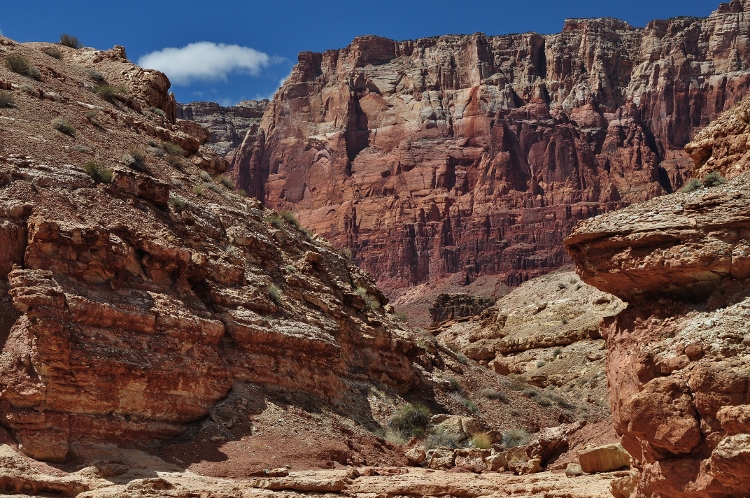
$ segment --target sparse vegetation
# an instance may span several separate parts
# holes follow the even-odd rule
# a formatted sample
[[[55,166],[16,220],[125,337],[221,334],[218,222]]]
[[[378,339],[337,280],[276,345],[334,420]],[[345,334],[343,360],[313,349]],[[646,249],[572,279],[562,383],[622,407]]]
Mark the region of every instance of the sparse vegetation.
[[[86,172],[95,182],[100,183],[110,183],[113,178],[113,174],[112,170],[101,164],[95,161],[90,161],[85,164],[84,168]]]
[[[127,153],[123,155],[122,162],[127,166],[131,168],[139,171],[143,171],[146,166],[146,162],[145,155],[139,150],[135,149],[131,149]]]
[[[462,392],[464,390],[463,389],[460,383],[455,377],[451,376],[446,380],[448,380],[451,390],[458,392]]]
[[[402,322],[408,322],[409,319],[408,315],[404,312],[396,312],[395,315],[396,320]]]
[[[529,433],[523,429],[515,428],[503,433],[502,442],[505,448],[513,448],[527,443],[529,439]]]
[[[98,83],[105,83],[105,78],[102,73],[96,70],[92,69],[88,69],[86,72],[87,76],[92,80]]]
[[[181,179],[177,178],[173,178],[171,181],[172,185],[178,188],[182,188],[184,187],[184,183]]]
[[[298,220],[293,212],[286,210],[284,210],[279,212],[279,216],[281,217],[294,226],[299,229],[300,228],[300,224]]]
[[[82,48],[82,44],[77,37],[70,35],[66,33],[60,34],[60,44],[71,48],[78,49]]]
[[[562,353],[562,349],[558,347],[559,348],[555,348],[552,353],[553,359],[557,359],[560,355]]]
[[[212,183],[207,184],[207,185],[210,190],[216,193],[221,193],[222,191],[221,187],[219,185]]]
[[[39,96],[35,88],[29,85],[21,85],[20,90],[24,93],[25,93],[34,97],[38,97]]]
[[[41,80],[41,74],[37,68],[29,64],[26,58],[17,54],[9,54],[5,60],[5,64],[8,69],[18,74],[32,78],[37,80]]]
[[[679,192],[687,193],[703,189],[704,188],[712,188],[723,184],[727,182],[726,178],[722,176],[719,172],[714,171],[705,175],[702,180],[694,178],[690,179],[686,185]]]
[[[288,264],[284,267],[287,273],[293,273],[297,272],[297,267],[291,264]]]
[[[0,91],[0,108],[9,108],[15,106],[15,101],[12,94],[9,92],[4,91]]]
[[[439,427],[425,439],[424,444],[425,449],[432,449],[440,447],[454,448],[458,448],[460,441],[454,436],[446,433],[444,427]]]
[[[359,286],[355,289],[355,293],[362,297],[368,307],[373,311],[377,310],[380,306],[379,302],[374,296],[370,295],[364,287]]]
[[[167,154],[177,156],[184,157],[184,151],[182,147],[172,142],[164,141],[161,143],[161,147]]]
[[[43,49],[42,52],[49,56],[59,60],[62,58],[62,53],[58,48],[52,47],[48,47],[50,48]]]
[[[158,157],[164,157],[165,153],[164,152],[160,147],[156,146],[151,146],[147,148],[147,152],[148,152]]]
[[[272,283],[268,287],[268,292],[269,296],[274,303],[279,307],[282,303],[282,298],[281,291],[278,286]]]
[[[166,114],[162,109],[155,107],[151,107],[150,110],[152,113],[162,118],[162,119],[166,119]]]
[[[455,393],[450,393],[450,397],[461,404],[471,412],[475,414],[479,414],[479,408],[477,404],[472,400],[464,396],[457,392],[453,392]]]
[[[228,177],[222,174],[219,178],[220,183],[225,187],[232,190],[235,188],[234,181]]]
[[[97,119],[98,113],[98,111],[94,109],[90,110],[86,113],[86,119],[91,123],[95,125],[99,124]]]
[[[172,154],[167,154],[165,158],[166,161],[169,166],[174,167],[180,170],[183,166],[182,158]]]
[[[200,174],[200,178],[205,182],[210,182],[212,179],[210,175],[210,174],[205,171],[202,171]]]
[[[76,132],[75,128],[66,120],[62,117],[58,116],[51,121],[53,128],[69,136],[74,137]]]
[[[429,423],[430,416],[430,412],[428,408],[420,404],[407,404],[399,409],[389,422],[389,426],[401,434],[404,438],[419,437],[423,435]]]
[[[481,449],[489,449],[492,445],[492,440],[490,436],[486,433],[477,433],[472,436],[471,443],[473,447]]]
[[[185,199],[179,196],[174,195],[170,195],[169,202],[170,205],[176,209],[181,209],[185,207],[186,203]]]
[[[479,391],[479,396],[489,399],[496,400],[500,401],[504,403],[508,403],[509,401],[508,397],[503,393],[497,390],[489,388],[486,388]]]
[[[89,154],[91,153],[91,149],[83,145],[79,144],[76,144],[71,147],[73,151]]]
[[[104,83],[103,83],[96,86],[95,92],[102,98],[107,101],[112,102],[123,97],[127,95],[128,91],[126,87],[122,86],[114,86]]]
[[[338,254],[347,259],[351,260],[353,256],[351,249],[350,249],[346,247],[342,247],[338,252]]]
[[[200,183],[193,185],[192,191],[193,193],[194,194],[198,196],[202,195],[205,190],[205,185]]]

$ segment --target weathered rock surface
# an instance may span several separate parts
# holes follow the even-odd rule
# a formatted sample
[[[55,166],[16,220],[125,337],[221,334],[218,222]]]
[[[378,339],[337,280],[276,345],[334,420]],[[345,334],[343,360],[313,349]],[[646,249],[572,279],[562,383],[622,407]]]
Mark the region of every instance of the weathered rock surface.
[[[192,102],[188,104],[176,103],[176,118],[181,119],[195,121],[211,132],[208,146],[223,156],[231,155],[228,159],[232,159],[231,153],[240,146],[248,132],[257,128],[265,110],[269,103],[268,100],[248,100],[239,102],[236,106],[225,107],[213,102]]]
[[[750,487],[747,456],[750,451],[746,406],[750,401],[747,385],[750,378],[750,350],[749,331],[750,287],[747,242],[750,226],[748,215],[750,174],[742,173],[726,184],[690,193],[676,193],[584,222],[565,241],[583,280],[630,302],[627,309],[602,321],[602,332],[607,342],[607,374],[613,418],[623,444],[642,470],[637,490],[639,496],[692,497],[743,495]]]
[[[478,315],[486,309],[495,304],[495,299],[467,294],[455,293],[441,293],[436,299],[430,308],[430,314],[434,325],[447,320]]]
[[[560,243],[579,220],[672,191],[681,186],[693,163],[682,149],[699,129],[746,96],[750,82],[747,1],[733,0],[705,19],[681,18],[652,22],[642,29],[614,19],[573,19],[566,21],[562,33],[545,36],[532,33],[502,36],[446,36],[401,42],[370,36],[357,38],[346,49],[300,54],[297,66],[268,107],[258,130],[247,134],[232,163],[241,186],[268,205],[297,212],[302,223],[341,247],[350,247],[357,261],[388,289],[458,274],[467,282],[480,275],[495,274],[512,286],[569,261]]]
[[[579,452],[578,457],[581,469],[584,472],[590,473],[599,472],[608,472],[620,469],[629,466],[631,462],[631,457],[619,443],[586,449]]]
[[[334,410],[357,403],[368,407],[366,383],[377,382],[403,392],[420,383],[410,357],[423,352],[382,308],[386,301],[369,277],[322,240],[311,238],[293,223],[262,206],[258,200],[243,198],[200,167],[218,163],[216,154],[201,145],[209,135],[194,123],[176,121],[165,75],[137,68],[125,59],[123,50],[101,51],[62,47],[59,61],[40,51],[48,44],[18,44],[3,38],[2,58],[12,53],[24,56],[40,69],[41,81],[33,81],[0,66],[0,78],[12,90],[16,106],[2,110],[0,153],[0,387],[1,424],[10,429],[24,452],[34,458],[61,461],[86,442],[141,442],[180,435],[191,423],[209,415],[219,400],[249,384],[320,399]],[[92,90],[92,69],[112,84],[128,85],[127,98],[106,100]],[[136,170],[124,168],[119,159],[132,150],[140,151],[144,163]],[[82,166],[95,162],[100,171],[110,171],[113,180],[96,183]],[[76,130],[66,135],[51,126],[49,116],[63,115]],[[60,99],[39,98],[53,91]],[[23,91],[23,85],[33,85],[39,91]]]

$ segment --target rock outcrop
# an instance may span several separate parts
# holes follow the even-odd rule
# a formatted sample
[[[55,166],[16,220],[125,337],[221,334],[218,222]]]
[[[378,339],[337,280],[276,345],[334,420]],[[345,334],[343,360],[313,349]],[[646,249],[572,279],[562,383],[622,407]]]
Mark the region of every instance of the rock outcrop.
[[[444,321],[458,318],[469,317],[480,314],[486,309],[495,304],[496,299],[459,293],[441,293],[436,299],[431,306],[429,311],[433,324],[437,324]]]
[[[11,91],[14,106],[0,110],[0,306],[0,423],[11,430],[21,449],[33,458],[61,461],[83,443],[142,443],[183,433],[190,423],[207,416],[216,402],[247,384],[316,398],[335,409],[357,403],[368,407],[366,383],[376,382],[402,392],[420,383],[410,358],[422,351],[383,309],[386,300],[370,278],[325,242],[300,230],[294,220],[264,208],[258,200],[240,197],[223,178],[210,175],[224,162],[202,144],[209,134],[192,122],[176,120],[165,75],[136,67],[125,59],[124,50],[102,51],[59,47],[59,59],[42,52],[49,44],[18,44],[2,37],[1,57],[23,56],[41,72],[38,81],[0,67],[0,82]],[[126,88],[112,98],[101,87],[101,80]]]
[[[176,104],[176,115],[177,119],[191,120],[197,122],[209,131],[211,135],[207,145],[222,156],[230,156],[226,159],[230,160],[234,157],[230,154],[240,146],[248,132],[254,133],[260,123],[264,111],[269,104],[268,100],[247,100],[239,102],[236,106],[225,107],[213,102],[192,102],[188,104]]]
[[[749,459],[750,441],[747,411],[750,373],[750,345],[748,324],[750,304],[750,217],[750,174],[745,171],[725,185],[662,197],[584,222],[565,242],[583,280],[629,302],[629,306],[614,317],[602,319],[601,330],[607,342],[607,374],[612,414],[623,445],[633,457],[641,471],[637,496],[688,497],[741,496],[750,489]]]
[[[559,35],[529,33],[503,36],[445,36],[400,42],[371,36],[356,38],[348,48],[320,53],[300,53],[298,64],[268,107],[258,130],[247,134],[232,163],[241,187],[273,208],[295,210],[303,224],[353,253],[357,261],[388,289],[458,274],[467,282],[480,275],[495,274],[512,286],[569,261],[561,242],[579,220],[677,190],[688,176],[693,163],[682,149],[699,129],[746,96],[750,79],[748,44],[750,3],[734,0],[706,18],[675,18],[636,28],[615,19],[569,19]]]

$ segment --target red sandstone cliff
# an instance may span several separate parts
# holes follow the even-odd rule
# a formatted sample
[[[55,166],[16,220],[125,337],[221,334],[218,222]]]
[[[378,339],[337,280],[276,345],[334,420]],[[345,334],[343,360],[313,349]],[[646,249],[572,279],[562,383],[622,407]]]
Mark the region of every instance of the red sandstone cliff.
[[[673,191],[688,177],[692,162],[682,149],[698,130],[747,94],[750,81],[749,47],[750,4],[744,0],[723,5],[707,19],[683,18],[652,22],[640,30],[613,19],[575,19],[566,21],[563,32],[555,35],[522,34],[502,36],[445,36],[401,42],[370,36],[357,38],[346,49],[300,54],[298,65],[269,105],[259,130],[247,134],[232,164],[241,186],[270,206],[294,210],[305,225],[341,246],[351,247],[357,261],[388,289],[456,274],[467,282],[482,274],[498,274],[509,285],[562,265],[567,259],[561,242],[578,220]]]

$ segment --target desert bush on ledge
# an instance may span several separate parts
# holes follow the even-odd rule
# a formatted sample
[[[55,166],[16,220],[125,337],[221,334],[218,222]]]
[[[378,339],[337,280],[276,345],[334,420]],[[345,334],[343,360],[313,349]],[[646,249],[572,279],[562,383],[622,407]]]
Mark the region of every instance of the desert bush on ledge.
[[[679,191],[685,193],[693,192],[705,188],[710,188],[724,184],[727,180],[716,170],[705,175],[701,180],[694,178],[690,179],[688,183]]]
[[[24,76],[30,77],[36,80],[41,80],[41,75],[38,69],[28,63],[27,59],[20,55],[16,54],[9,54],[5,61],[5,66],[11,71]]]
[[[423,405],[419,404],[407,404],[399,409],[389,422],[388,425],[402,435],[405,439],[409,439],[413,437],[419,437],[423,435],[429,423],[431,414],[429,409]]]
[[[110,183],[113,178],[113,174],[112,170],[108,168],[101,164],[94,161],[88,161],[84,167],[86,172],[95,182],[100,183]]]
[[[9,108],[15,106],[15,101],[12,94],[9,92],[4,91],[0,91],[0,108]]]

